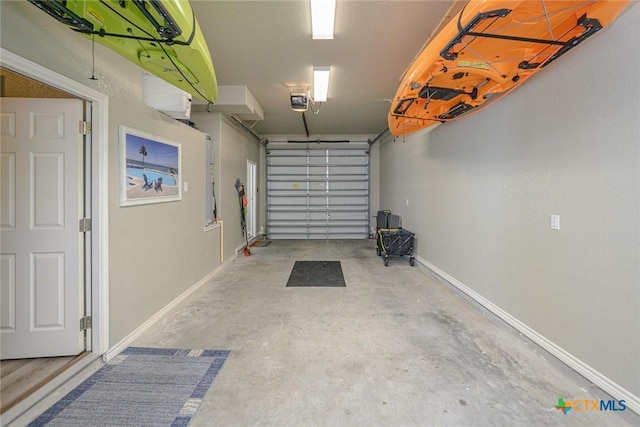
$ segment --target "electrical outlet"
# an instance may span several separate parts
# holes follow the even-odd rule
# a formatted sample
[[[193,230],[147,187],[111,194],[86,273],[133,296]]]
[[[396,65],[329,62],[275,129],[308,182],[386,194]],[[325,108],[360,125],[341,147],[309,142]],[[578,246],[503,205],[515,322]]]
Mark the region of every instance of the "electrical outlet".
[[[551,229],[556,230],[560,230],[560,216],[558,215],[553,215],[552,213],[551,218]]]

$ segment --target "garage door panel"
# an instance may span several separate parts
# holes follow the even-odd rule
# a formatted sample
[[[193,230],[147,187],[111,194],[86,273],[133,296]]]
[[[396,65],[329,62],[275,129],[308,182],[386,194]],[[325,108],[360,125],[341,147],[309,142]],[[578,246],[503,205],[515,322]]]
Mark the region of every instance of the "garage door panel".
[[[278,166],[272,166],[272,172],[275,174],[285,174],[291,176],[306,176],[307,170],[305,166],[293,166],[282,165]]]
[[[271,224],[275,224],[278,223],[279,227],[287,223],[287,221],[291,222],[298,221],[305,221],[309,218],[307,212],[298,212],[284,211],[278,212],[276,211],[272,213],[270,220]]]
[[[337,212],[330,212],[330,218],[335,221],[349,220],[361,223],[367,220],[367,213],[358,211],[341,211]]]
[[[341,197],[335,196],[330,196],[327,201],[327,203],[330,207],[333,206],[352,206],[365,207],[367,202],[360,197],[346,196]]]
[[[368,147],[358,148],[348,147],[344,146],[334,149],[306,149],[270,148],[267,154],[267,235],[273,239],[344,239],[367,238],[369,233],[369,162]]]
[[[331,182],[327,183],[327,187],[331,190],[332,193],[347,192],[360,193],[357,195],[361,195],[363,193],[368,194],[369,190],[368,187],[368,183],[363,181],[352,181],[354,182],[346,181],[341,182]]]

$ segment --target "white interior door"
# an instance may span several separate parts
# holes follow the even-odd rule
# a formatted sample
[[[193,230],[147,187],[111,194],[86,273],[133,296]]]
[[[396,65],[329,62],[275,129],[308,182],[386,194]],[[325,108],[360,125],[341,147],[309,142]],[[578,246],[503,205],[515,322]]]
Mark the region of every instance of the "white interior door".
[[[84,350],[84,332],[80,332],[79,321],[84,312],[83,290],[84,286],[83,236],[79,231],[79,221],[83,207],[83,138],[78,129],[83,116],[83,102],[76,99],[33,99],[3,98],[1,108],[1,201],[0,206],[1,244],[0,287],[1,291],[0,314],[1,359],[71,355],[78,354]]]
[[[257,198],[257,183],[256,185],[257,177],[257,164],[248,160],[247,163],[247,185],[245,189],[248,201],[247,208],[247,216],[246,220],[247,224],[247,235],[249,239],[256,236],[256,210],[255,205]]]

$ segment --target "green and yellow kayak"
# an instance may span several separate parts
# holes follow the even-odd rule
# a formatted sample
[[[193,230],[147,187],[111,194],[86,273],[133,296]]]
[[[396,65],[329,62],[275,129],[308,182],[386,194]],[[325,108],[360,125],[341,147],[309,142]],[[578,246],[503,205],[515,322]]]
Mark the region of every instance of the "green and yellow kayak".
[[[216,78],[210,53],[200,27],[188,0],[28,0],[33,4],[77,32],[113,50],[149,72],[196,97],[208,102],[213,102],[217,99],[218,91]]]

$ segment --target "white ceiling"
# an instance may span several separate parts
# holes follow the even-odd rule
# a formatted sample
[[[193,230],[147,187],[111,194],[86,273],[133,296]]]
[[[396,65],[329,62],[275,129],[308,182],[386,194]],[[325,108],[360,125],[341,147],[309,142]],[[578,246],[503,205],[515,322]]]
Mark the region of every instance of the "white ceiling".
[[[210,48],[219,85],[246,85],[253,94],[264,111],[264,120],[254,123],[253,128],[258,134],[306,134],[301,114],[290,109],[289,87],[312,87],[313,65],[330,65],[332,70],[328,101],[322,104],[317,115],[308,110],[305,114],[310,135],[378,134],[386,129],[390,100],[397,90],[401,76],[453,4],[454,0],[371,1],[359,0],[337,0],[335,34],[334,40],[311,40],[310,8],[308,0],[274,1],[270,0],[250,1],[192,0],[191,4]],[[195,105],[196,110],[204,107]]]

